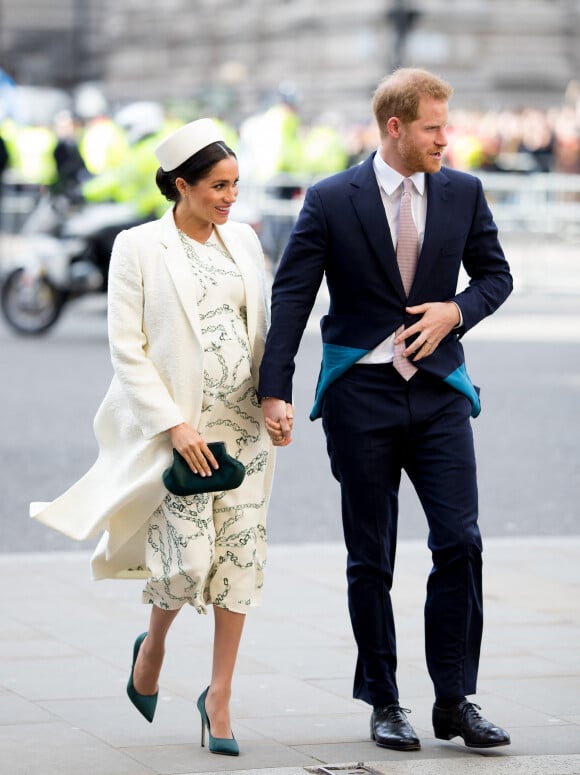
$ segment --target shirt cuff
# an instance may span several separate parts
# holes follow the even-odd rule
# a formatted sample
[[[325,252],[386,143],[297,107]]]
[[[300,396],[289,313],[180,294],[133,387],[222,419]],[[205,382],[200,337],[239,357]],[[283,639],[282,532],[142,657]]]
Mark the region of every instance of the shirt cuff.
[[[461,309],[457,303],[453,301],[451,301],[456,307],[458,311],[459,315],[459,321],[454,328],[454,329],[461,328],[463,325],[463,317]]]

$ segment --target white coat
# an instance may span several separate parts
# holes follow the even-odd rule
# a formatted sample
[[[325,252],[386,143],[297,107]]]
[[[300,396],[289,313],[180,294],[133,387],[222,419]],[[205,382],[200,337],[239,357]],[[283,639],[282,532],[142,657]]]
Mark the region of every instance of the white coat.
[[[111,258],[108,293],[110,349],[115,375],[94,420],[94,431],[99,447],[98,459],[88,472],[52,503],[31,503],[30,516],[75,540],[86,540],[105,530],[92,558],[92,578],[148,577],[145,565],[146,523],[166,494],[161,475],[172,459],[172,445],[167,429],[184,421],[197,428],[201,415],[204,359],[195,281],[170,210],[160,219],[122,232],[116,239]],[[246,224],[230,222],[216,229],[241,273],[245,287],[248,334],[252,357],[252,372],[256,388],[266,335],[268,310],[263,252],[255,232]],[[275,458],[271,449],[266,480],[266,501],[270,492]]]

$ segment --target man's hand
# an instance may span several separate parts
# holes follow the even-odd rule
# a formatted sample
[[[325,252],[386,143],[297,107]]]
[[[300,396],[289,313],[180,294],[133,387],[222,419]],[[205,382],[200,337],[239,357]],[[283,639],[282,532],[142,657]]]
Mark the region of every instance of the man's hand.
[[[414,361],[418,361],[432,354],[440,343],[460,322],[460,314],[458,306],[453,302],[434,302],[406,308],[407,312],[414,315],[422,315],[421,319],[402,332],[395,340],[396,345],[417,333],[417,338],[404,350],[404,355]]]
[[[271,397],[266,397],[261,400],[261,404],[264,416],[267,431],[274,446],[286,446],[292,442],[291,436],[293,424],[294,412],[292,404],[286,403],[284,400]]]

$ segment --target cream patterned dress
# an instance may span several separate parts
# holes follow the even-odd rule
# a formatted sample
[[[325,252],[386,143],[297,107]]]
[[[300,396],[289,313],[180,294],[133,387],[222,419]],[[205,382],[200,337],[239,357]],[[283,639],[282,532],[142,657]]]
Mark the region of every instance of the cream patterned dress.
[[[201,423],[198,430],[206,442],[225,440],[227,451],[246,465],[246,478],[236,490],[179,497],[168,492],[162,503],[149,519],[146,558],[151,575],[143,591],[143,602],[167,609],[176,609],[187,603],[203,614],[210,603],[238,613],[245,613],[248,607],[259,604],[266,556],[265,499],[264,491],[265,475],[270,447],[251,374],[251,353],[247,334],[245,296],[242,278],[236,265],[214,231],[209,240],[203,245],[178,232],[196,280],[198,309],[201,323],[204,354],[204,391]]]

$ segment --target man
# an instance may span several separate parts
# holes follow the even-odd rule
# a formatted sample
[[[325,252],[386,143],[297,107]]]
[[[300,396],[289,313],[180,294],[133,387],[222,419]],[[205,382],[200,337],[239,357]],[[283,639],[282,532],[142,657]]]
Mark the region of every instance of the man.
[[[373,706],[370,737],[380,746],[401,750],[420,749],[420,743],[399,703],[395,633],[390,594],[394,569],[400,475],[404,468],[415,488],[427,517],[433,568],[428,580],[425,619],[426,659],[435,692],[433,723],[436,738],[462,737],[467,746],[481,748],[509,744],[509,734],[482,717],[467,696],[475,693],[482,631],[481,537],[479,532],[475,461],[470,417],[479,414],[479,392],[468,378],[459,337],[500,306],[512,290],[512,280],[479,179],[442,167],[451,86],[420,69],[400,69],[379,83],[372,102],[381,137],[379,150],[362,164],[317,183],[309,191],[277,273],[272,291],[272,321],[262,365],[259,391],[269,433],[276,446],[291,442],[293,361],[324,275],[330,295],[330,312],[322,319],[323,359],[311,419],[322,417],[332,471],[341,486],[343,527],[348,555],[347,569],[349,610],[358,651],[353,695]],[[468,287],[457,293],[458,274],[462,264],[470,278]]]

